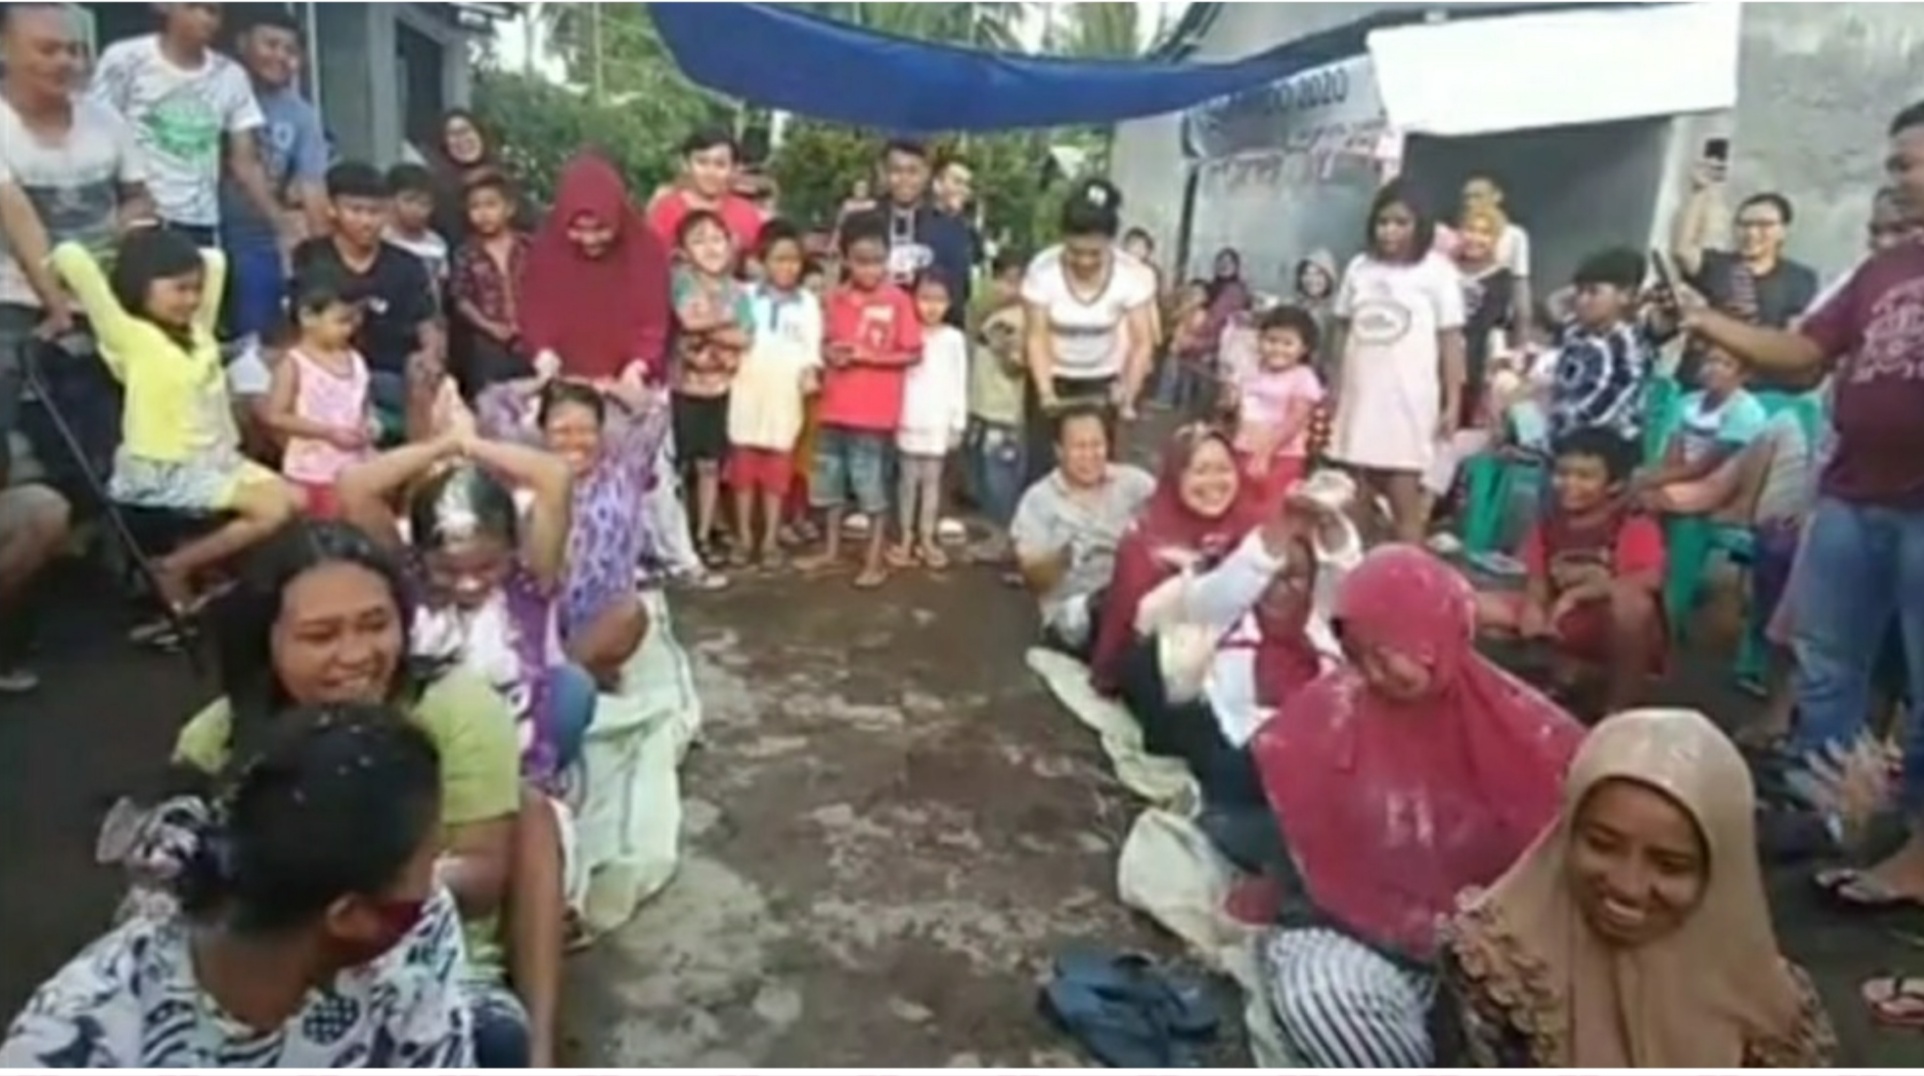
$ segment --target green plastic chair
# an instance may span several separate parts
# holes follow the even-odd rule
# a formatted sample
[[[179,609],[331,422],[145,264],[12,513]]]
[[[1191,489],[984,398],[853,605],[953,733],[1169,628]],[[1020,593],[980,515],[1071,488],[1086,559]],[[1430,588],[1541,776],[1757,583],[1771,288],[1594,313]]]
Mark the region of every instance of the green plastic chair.
[[[1673,632],[1679,641],[1686,639],[1691,617],[1701,596],[1712,559],[1721,553],[1739,565],[1748,565],[1754,557],[1754,537],[1751,527],[1716,523],[1704,517],[1672,517],[1665,519],[1666,547],[1665,609]],[[1822,406],[1816,396],[1766,392],[1756,394],[1771,418],[1788,411],[1796,413],[1809,445],[1815,445],[1822,420]],[[1749,624],[1743,651],[1738,658],[1737,673],[1740,678],[1754,677],[1765,663],[1761,623]],[[1663,440],[1666,446],[1681,417],[1680,396],[1677,414]],[[1751,610],[1751,622],[1761,620],[1761,611]]]

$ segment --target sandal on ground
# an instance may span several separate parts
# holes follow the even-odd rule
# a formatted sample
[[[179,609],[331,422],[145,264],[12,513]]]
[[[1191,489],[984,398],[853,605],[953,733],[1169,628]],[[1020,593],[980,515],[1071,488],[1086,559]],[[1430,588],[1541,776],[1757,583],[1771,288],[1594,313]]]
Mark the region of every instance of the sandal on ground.
[[[874,591],[882,589],[890,578],[889,572],[884,569],[864,569],[856,578],[853,585],[858,591]]]
[[[1840,869],[1818,873],[1812,881],[1827,903],[1836,910],[1856,915],[1879,917],[1897,914],[1924,913],[1924,901],[1915,896],[1893,892],[1865,872],[1853,869]]]
[[[1861,994],[1875,1022],[1886,1027],[1917,1031],[1924,1030],[1924,980],[1902,974],[1871,979],[1862,985]]]
[[[1174,981],[1145,958],[1096,952],[1063,956],[1056,962],[1054,979],[1043,989],[1039,1003],[1045,1015],[1104,1065],[1117,1068],[1184,1068],[1198,1065],[1193,1046],[1214,1036],[1219,1022],[1199,984]]]
[[[921,553],[921,559],[923,564],[932,571],[939,572],[946,571],[951,565],[950,557],[941,549],[933,544],[924,548]]]

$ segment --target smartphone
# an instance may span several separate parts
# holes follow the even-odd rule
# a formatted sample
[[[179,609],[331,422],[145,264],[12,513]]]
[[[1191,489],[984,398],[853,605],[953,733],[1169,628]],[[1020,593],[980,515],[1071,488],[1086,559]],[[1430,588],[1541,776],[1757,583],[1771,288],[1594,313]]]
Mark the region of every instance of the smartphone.
[[[1720,164],[1728,164],[1730,158],[1731,140],[1727,138],[1712,138],[1705,142],[1702,153],[1702,157],[1704,161]]]

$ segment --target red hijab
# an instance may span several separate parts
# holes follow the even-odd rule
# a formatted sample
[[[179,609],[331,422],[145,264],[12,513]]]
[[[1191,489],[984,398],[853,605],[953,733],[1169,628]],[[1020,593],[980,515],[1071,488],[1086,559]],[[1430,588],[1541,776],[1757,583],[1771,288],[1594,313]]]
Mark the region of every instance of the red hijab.
[[[554,206],[532,243],[521,282],[521,333],[531,352],[554,351],[570,376],[588,379],[618,379],[632,362],[645,362],[654,378],[662,375],[670,323],[669,262],[665,249],[630,202],[624,182],[614,166],[600,156],[585,154],[576,157],[561,174]],[[614,226],[614,244],[602,257],[588,258],[568,237],[570,226],[585,216]]]
[[[1433,675],[1432,693],[1416,701],[1392,699],[1373,690],[1353,667],[1332,672],[1292,698],[1259,733],[1251,749],[1309,898],[1319,910],[1370,944],[1420,960],[1434,955],[1437,931],[1464,890],[1489,885],[1506,872],[1558,816],[1565,774],[1585,733],[1572,717],[1480,656],[1474,649],[1474,596],[1467,582],[1451,568],[1418,548],[1397,545],[1376,551],[1347,578],[1337,594],[1335,620],[1346,647],[1362,647],[1416,661]]]
[[[1119,687],[1123,664],[1136,640],[1136,621],[1142,600],[1182,569],[1185,560],[1221,561],[1259,524],[1261,507],[1246,486],[1240,488],[1227,510],[1212,517],[1196,513],[1181,497],[1182,479],[1203,447],[1215,442],[1233,457],[1233,446],[1225,435],[1209,426],[1195,425],[1179,430],[1163,453],[1156,490],[1143,515],[1120,541],[1113,578],[1103,600],[1091,661],[1092,679],[1099,690],[1112,695]]]

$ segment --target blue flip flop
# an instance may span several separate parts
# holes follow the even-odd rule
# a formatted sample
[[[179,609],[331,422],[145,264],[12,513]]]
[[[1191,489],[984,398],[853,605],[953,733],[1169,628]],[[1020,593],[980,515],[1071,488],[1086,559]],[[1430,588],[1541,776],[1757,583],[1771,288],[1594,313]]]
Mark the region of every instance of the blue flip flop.
[[[1099,951],[1077,951],[1056,959],[1054,981],[1042,992],[1044,1013],[1106,1066],[1126,1068],[1184,1068],[1200,1065],[1192,1046],[1214,1038],[1222,1022],[1202,982],[1171,976],[1145,956]]]

